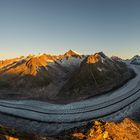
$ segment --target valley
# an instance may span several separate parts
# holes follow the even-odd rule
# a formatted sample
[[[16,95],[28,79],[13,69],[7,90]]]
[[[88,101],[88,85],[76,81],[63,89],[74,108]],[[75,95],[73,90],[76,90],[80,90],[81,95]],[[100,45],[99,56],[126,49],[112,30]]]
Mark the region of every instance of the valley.
[[[121,65],[123,65],[127,68],[133,70],[135,74],[135,77],[125,83],[120,87],[115,90],[109,92],[105,94],[102,94],[88,98],[82,99],[80,101],[76,101],[69,103],[62,104],[55,102],[52,103],[45,100],[43,101],[39,100],[16,98],[11,98],[14,100],[2,99],[0,101],[0,112],[2,113],[0,116],[7,115],[4,117],[8,118],[5,125],[12,125],[11,122],[16,122],[13,120],[19,120],[15,124],[15,128],[19,128],[23,131],[23,127],[27,131],[34,131],[34,133],[41,133],[42,135],[47,134],[47,136],[52,136],[57,134],[65,130],[75,127],[81,126],[90,122],[94,119],[95,120],[100,119],[106,121],[118,121],[128,116],[130,116],[139,108],[140,92],[139,86],[140,82],[140,67],[137,65],[133,65],[129,62],[131,61],[127,61]],[[27,123],[28,121],[28,126],[24,127],[26,126],[20,125]],[[4,119],[0,119],[1,123],[3,124]],[[35,130],[32,130],[32,125],[34,126]]]

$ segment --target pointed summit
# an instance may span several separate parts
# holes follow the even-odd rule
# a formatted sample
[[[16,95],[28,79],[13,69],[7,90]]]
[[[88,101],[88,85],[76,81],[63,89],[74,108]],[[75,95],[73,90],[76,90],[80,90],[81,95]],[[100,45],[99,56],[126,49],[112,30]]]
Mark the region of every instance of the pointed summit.
[[[79,56],[80,54],[75,51],[71,50],[70,50],[63,55],[65,56]]]

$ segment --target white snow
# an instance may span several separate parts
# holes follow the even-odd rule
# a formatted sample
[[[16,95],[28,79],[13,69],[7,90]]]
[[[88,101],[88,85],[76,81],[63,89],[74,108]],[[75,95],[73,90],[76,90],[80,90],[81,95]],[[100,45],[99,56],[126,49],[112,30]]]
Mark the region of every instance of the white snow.
[[[72,51],[78,55],[82,55],[76,51],[72,50]]]
[[[45,70],[48,71],[48,69],[49,68],[45,67]]]
[[[67,58],[62,58],[61,60],[57,60],[57,62],[61,65],[65,67],[74,66],[79,66],[83,59],[79,57],[69,57]]]
[[[97,68],[100,72],[104,70],[103,69],[98,67]]]
[[[104,63],[105,59],[106,58],[101,57],[101,62]]]

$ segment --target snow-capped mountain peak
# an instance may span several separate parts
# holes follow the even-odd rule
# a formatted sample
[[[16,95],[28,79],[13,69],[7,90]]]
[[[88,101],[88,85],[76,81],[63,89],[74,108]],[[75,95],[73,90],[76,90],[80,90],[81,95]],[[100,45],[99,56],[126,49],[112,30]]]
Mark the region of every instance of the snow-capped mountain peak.
[[[67,57],[72,56],[79,56],[80,54],[73,50],[71,50],[67,51],[64,55],[65,56],[69,56]]]

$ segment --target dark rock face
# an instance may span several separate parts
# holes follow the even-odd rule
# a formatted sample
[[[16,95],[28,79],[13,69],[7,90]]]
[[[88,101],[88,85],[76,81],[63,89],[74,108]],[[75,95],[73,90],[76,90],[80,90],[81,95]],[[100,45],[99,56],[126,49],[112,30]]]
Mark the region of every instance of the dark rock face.
[[[6,136],[0,134],[0,140],[7,140],[6,137]]]
[[[122,61],[122,59],[120,57],[116,56],[111,56],[111,59],[114,60],[118,61]]]

